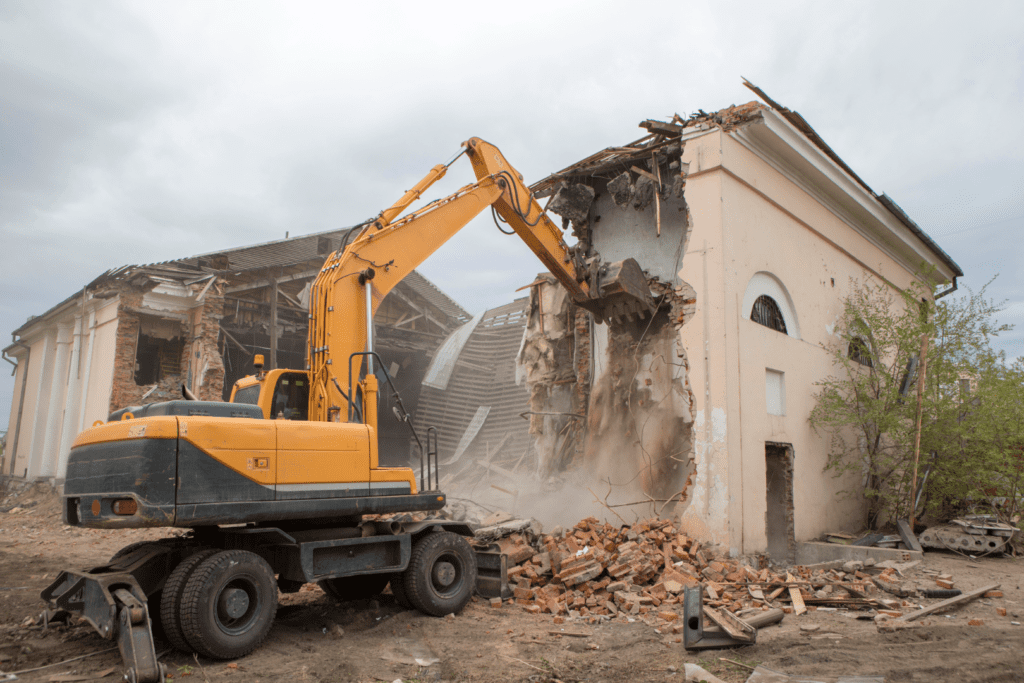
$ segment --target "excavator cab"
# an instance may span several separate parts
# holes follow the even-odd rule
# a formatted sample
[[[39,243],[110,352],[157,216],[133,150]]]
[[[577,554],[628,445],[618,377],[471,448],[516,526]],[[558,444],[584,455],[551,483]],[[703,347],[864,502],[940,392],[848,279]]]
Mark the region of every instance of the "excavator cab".
[[[265,419],[308,420],[309,390],[310,381],[308,372],[303,371],[283,369],[266,372],[260,372],[260,364],[254,364],[258,374],[244,377],[238,380],[232,390],[230,402],[257,405],[262,409]],[[265,392],[264,387],[270,389]]]

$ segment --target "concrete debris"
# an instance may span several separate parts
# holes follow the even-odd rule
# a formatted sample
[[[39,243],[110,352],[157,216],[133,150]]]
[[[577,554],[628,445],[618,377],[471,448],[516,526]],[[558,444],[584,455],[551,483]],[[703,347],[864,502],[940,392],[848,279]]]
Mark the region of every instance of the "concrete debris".
[[[614,203],[620,208],[625,209],[630,205],[633,192],[633,188],[629,172],[623,172],[607,184],[606,190],[610,193]]]
[[[577,230],[588,222],[590,208],[595,198],[595,190],[587,185],[580,183],[570,183],[561,185],[547,208],[572,223]]]
[[[633,185],[632,190],[632,205],[635,210],[643,210],[650,205],[653,200],[656,189],[655,183],[650,178],[640,175]]]

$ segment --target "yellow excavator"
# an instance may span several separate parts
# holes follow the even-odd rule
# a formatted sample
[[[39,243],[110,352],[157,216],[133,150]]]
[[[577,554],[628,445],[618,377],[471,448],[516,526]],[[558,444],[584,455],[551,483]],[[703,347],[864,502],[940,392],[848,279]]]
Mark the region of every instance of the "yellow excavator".
[[[306,370],[258,370],[235,384],[229,402],[181,400],[124,408],[79,435],[70,452],[62,504],[65,524],[96,528],[182,527],[191,530],[185,535],[127,546],[103,566],[62,572],[43,593],[49,619],[78,614],[104,637],[118,641],[130,682],[163,680],[151,633],[154,619],[175,648],[213,658],[235,659],[257,648],[272,627],[279,592],[292,592],[313,581],[338,600],[372,596],[389,586],[399,603],[439,617],[462,609],[475,589],[501,596],[500,561],[495,566],[497,587],[478,574],[477,557],[466,539],[474,534],[467,524],[440,519],[409,523],[363,519],[369,515],[441,510],[447,501],[437,484],[436,430],[413,435],[421,451],[420,478],[410,467],[381,467],[378,460],[377,411],[380,374],[395,394],[398,416],[412,425],[373,346],[373,315],[385,296],[403,278],[483,210],[490,208],[523,240],[568,291],[574,302],[603,320],[654,309],[646,277],[633,259],[607,265],[569,245],[496,146],[474,137],[462,145],[478,180],[451,195],[404,214],[455,162],[436,166],[418,184],[374,219],[352,229],[344,246],[328,258],[311,288]]]

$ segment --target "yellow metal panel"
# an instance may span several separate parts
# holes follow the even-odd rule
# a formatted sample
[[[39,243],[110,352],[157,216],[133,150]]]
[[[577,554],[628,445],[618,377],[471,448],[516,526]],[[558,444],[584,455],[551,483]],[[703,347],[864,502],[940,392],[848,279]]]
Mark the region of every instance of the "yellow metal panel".
[[[180,422],[180,436],[218,461],[246,477],[261,484],[274,486],[277,474],[278,460],[276,448],[277,444],[275,421],[232,418],[190,416],[177,418]]]
[[[156,416],[139,419],[130,419],[106,423],[87,429],[78,435],[74,442],[72,447],[78,447],[90,444],[120,441],[138,438],[159,439],[166,439],[177,438],[178,434],[177,418],[173,416]]]
[[[278,460],[278,484],[339,483],[369,482],[370,472],[370,429],[361,424],[277,420],[271,422],[277,426]]]
[[[413,494],[417,493],[417,487],[414,473],[412,469],[404,467],[398,468],[378,468],[370,470],[370,482],[394,482],[405,481],[409,482]]]

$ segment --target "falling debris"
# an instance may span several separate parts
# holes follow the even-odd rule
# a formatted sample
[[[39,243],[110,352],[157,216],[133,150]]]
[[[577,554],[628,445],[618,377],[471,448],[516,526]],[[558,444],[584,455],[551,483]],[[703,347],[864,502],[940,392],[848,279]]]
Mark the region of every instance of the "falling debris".
[[[595,190],[591,187],[581,183],[569,183],[561,186],[558,190],[547,208],[572,223],[574,230],[578,232],[581,227],[585,226],[588,222],[590,208],[595,198]]]
[[[611,195],[616,206],[625,209],[629,207],[633,194],[633,187],[630,176],[628,172],[623,172],[610,182],[608,184],[606,188]]]

